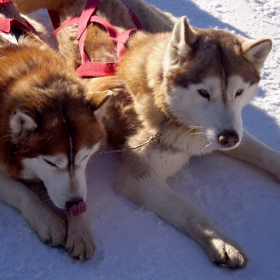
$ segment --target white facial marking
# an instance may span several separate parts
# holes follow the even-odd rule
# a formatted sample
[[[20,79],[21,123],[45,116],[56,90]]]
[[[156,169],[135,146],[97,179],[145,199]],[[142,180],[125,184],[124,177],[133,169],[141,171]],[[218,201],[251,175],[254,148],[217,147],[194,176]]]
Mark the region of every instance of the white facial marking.
[[[61,154],[62,155],[50,156],[49,155],[43,156],[39,156],[38,158],[42,159],[46,164],[46,168],[51,167],[55,167],[61,169],[65,169],[67,167],[68,163],[67,157],[66,156]]]
[[[72,175],[74,171],[74,165],[73,167],[74,162],[73,164],[74,159],[73,148],[73,143],[71,135],[69,135],[69,139],[70,151],[70,171]]]
[[[223,132],[227,130],[234,131],[238,134],[240,140],[242,139],[243,131],[241,113],[241,109],[253,99],[257,90],[257,84],[251,85],[250,87],[249,83],[245,83],[241,77],[237,76],[233,76],[229,78],[227,87],[223,90],[223,86],[224,84],[219,77],[213,77],[205,79],[201,84],[193,84],[186,88],[178,86],[172,89],[166,96],[165,100],[171,113],[177,118],[179,122],[188,126],[197,126],[203,134],[205,138],[214,149],[229,149],[226,147],[222,147],[218,140],[218,136]],[[199,94],[198,90],[203,90],[209,92],[209,98],[205,98]],[[243,92],[240,96],[236,96],[236,92],[242,88]],[[223,94],[226,94],[226,102],[225,104]]]
[[[75,159],[75,166],[80,166],[80,165],[88,162],[88,161],[91,157],[93,155],[99,150],[100,146],[100,142],[98,142],[91,148],[93,149],[85,148],[82,149],[76,154]]]
[[[57,207],[62,209],[65,207],[65,203],[70,200],[77,197],[82,198],[85,202],[87,194],[86,172],[86,167],[90,157],[98,151],[100,147],[100,143],[99,142],[90,149],[86,148],[81,149],[74,157],[73,172],[69,171],[68,165],[69,163],[66,155],[61,154],[53,156],[47,155],[41,155],[35,158],[27,158],[22,161],[23,167],[22,176],[26,179],[31,179],[38,178],[43,181],[44,184],[52,201]]]

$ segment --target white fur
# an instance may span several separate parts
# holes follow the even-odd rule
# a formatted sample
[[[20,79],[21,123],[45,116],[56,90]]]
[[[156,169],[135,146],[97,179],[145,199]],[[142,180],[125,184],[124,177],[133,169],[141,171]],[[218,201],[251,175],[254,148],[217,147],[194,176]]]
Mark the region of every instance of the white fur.
[[[44,184],[53,203],[59,208],[64,209],[66,202],[74,198],[79,197],[85,201],[87,195],[86,168],[88,161],[92,155],[98,151],[100,147],[100,143],[96,143],[91,149],[87,148],[82,148],[74,157],[73,171],[69,167],[69,160],[66,155],[40,155],[35,158],[27,158],[22,161],[24,168],[22,172],[22,177],[25,179],[31,179],[38,178],[43,181]]]
[[[190,85],[188,88],[178,87],[171,89],[165,100],[172,114],[177,118],[179,122],[188,126],[196,126],[203,134],[207,142],[211,145],[213,149],[229,149],[222,146],[217,140],[219,134],[225,130],[233,130],[237,132],[241,141],[242,138],[243,130],[241,114],[241,109],[253,99],[257,89],[257,83],[251,86],[243,81],[242,77],[236,76],[231,76],[228,85],[224,90],[221,78],[217,77],[206,78],[202,83]],[[201,89],[206,90],[210,96],[210,100],[201,96],[197,91]],[[244,89],[242,95],[236,97],[235,94],[240,89]],[[225,96],[223,96],[223,92],[225,92]]]

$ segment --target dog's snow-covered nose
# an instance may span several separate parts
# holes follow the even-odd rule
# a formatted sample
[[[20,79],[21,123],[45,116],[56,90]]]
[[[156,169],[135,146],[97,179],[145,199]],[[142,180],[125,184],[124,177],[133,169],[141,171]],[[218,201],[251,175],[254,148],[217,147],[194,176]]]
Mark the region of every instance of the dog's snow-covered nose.
[[[82,200],[84,199],[79,198],[75,198],[75,199],[70,200],[65,203],[65,207],[64,212],[65,212],[67,216],[71,217],[73,216],[77,216],[85,212],[86,210],[86,203]]]
[[[226,130],[219,134],[218,137],[218,141],[222,146],[227,148],[234,147],[239,141],[239,137],[235,130]]]

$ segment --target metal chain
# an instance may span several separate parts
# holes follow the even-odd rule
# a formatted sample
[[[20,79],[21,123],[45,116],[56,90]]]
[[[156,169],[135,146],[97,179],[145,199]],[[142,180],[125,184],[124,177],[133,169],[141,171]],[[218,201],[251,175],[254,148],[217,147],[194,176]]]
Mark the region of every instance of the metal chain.
[[[153,136],[152,136],[147,140],[141,144],[138,145],[134,147],[127,149],[123,149],[115,150],[105,151],[98,155],[106,154],[117,153],[121,153],[136,149],[140,148],[151,142],[155,141],[157,139],[162,136],[164,130],[166,125],[170,118],[166,117],[162,125],[161,129],[158,133]]]

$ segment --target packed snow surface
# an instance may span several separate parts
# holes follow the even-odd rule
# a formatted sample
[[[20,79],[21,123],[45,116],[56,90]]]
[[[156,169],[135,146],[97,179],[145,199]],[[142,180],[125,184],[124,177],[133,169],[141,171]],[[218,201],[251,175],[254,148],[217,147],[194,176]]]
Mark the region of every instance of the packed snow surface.
[[[272,280],[280,279],[280,183],[273,176],[254,167],[219,154],[214,154],[199,158],[194,158],[180,171],[167,181],[178,192],[191,198],[223,229],[234,239],[242,245],[251,260],[243,270],[231,270],[213,265],[199,246],[194,242],[150,212],[114,194],[113,187],[119,162],[116,155],[102,155],[91,161],[88,167],[88,180],[89,184],[88,205],[97,248],[94,257],[86,262],[73,261],[62,248],[51,248],[40,242],[35,233],[24,219],[21,214],[5,205],[0,204],[0,279],[76,279],[114,280],[151,279],[170,280],[187,279],[191,280],[206,279],[225,280],[229,279]],[[244,109],[243,114],[245,128],[256,137],[275,149],[280,151],[280,0],[166,0],[149,0],[148,2],[177,16],[186,15],[193,26],[204,28],[212,27],[226,29],[249,38],[257,38],[269,37],[273,39],[274,45],[262,71],[262,78],[257,96],[253,102]],[[49,26],[47,14],[40,10],[34,15]]]

